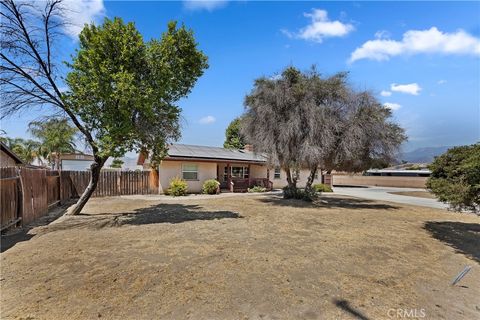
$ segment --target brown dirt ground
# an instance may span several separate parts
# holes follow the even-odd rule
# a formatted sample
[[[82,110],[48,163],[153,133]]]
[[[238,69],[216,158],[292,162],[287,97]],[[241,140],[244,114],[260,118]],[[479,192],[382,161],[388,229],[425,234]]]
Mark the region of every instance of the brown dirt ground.
[[[388,192],[391,194],[408,196],[424,198],[435,199],[437,198],[431,193],[427,191],[403,191],[399,192]]]
[[[1,254],[1,319],[314,319],[391,319],[392,309],[420,314],[424,310],[427,319],[480,319],[480,217],[426,208],[325,195],[322,202],[310,204],[294,200],[284,200],[274,195],[253,195],[247,197],[215,198],[207,200],[150,201],[121,198],[99,198],[91,200],[81,216],[61,218],[50,225],[29,230],[33,237],[27,241],[19,242]],[[450,285],[451,281],[468,264],[473,269],[455,286]]]

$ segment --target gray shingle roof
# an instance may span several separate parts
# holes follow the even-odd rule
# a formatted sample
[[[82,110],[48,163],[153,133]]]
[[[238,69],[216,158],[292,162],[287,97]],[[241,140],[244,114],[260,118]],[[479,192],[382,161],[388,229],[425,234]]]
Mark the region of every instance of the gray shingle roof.
[[[168,152],[168,156],[173,158],[177,157],[182,158],[194,158],[211,159],[230,160],[245,161],[262,162],[266,162],[266,157],[260,154],[256,154],[252,152],[241,150],[235,150],[216,147],[204,146],[192,145],[178,144],[170,145]]]

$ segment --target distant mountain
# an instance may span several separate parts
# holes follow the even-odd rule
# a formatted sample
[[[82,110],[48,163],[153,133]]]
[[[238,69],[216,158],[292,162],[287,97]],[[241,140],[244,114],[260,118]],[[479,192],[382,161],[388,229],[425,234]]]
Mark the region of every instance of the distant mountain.
[[[406,152],[399,155],[399,159],[400,161],[404,160],[410,163],[429,163],[433,161],[434,157],[442,154],[446,152],[450,148],[453,146],[441,146],[439,147],[428,147],[416,149],[412,151]]]

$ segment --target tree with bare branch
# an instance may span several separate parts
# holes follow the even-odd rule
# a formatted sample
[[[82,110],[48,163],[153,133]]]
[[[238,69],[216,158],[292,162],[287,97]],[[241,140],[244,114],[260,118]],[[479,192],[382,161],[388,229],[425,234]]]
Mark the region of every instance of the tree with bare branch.
[[[255,81],[254,90],[245,98],[246,112],[242,118],[241,131],[254,146],[255,150],[268,154],[272,164],[280,166],[287,174],[288,187],[284,195],[296,194],[296,175],[291,173],[302,167],[307,167],[311,170],[306,183],[306,194],[313,193],[312,184],[318,170],[358,172],[367,169],[375,161],[392,161],[401,143],[406,139],[403,129],[389,120],[391,111],[382,106],[369,92],[357,92],[347,84],[347,73],[339,73],[330,77],[323,77],[314,69],[303,73],[292,67],[284,69],[280,76],[269,78],[261,78]]]
[[[105,20],[102,26],[86,25],[79,36],[79,46],[72,62],[67,64],[70,70],[64,79],[54,52],[56,43],[62,39],[62,31],[65,25],[64,13],[66,8],[62,0],[46,0],[41,8],[39,2],[18,2],[11,0],[1,0],[1,72],[0,81],[2,100],[2,118],[20,112],[42,107],[45,112],[59,112],[68,117],[84,137],[94,155],[94,161],[90,168],[91,174],[90,183],[76,204],[69,209],[69,214],[78,214],[95,190],[103,166],[108,158],[121,156],[131,150],[149,151],[153,160],[158,162],[165,153],[167,143],[179,138],[179,119],[180,109],[175,103],[187,95],[208,64],[206,56],[198,49],[192,32],[183,26],[178,28],[175,22],[169,23],[167,30],[160,39],[145,42],[133,23],[125,24],[121,19]],[[67,89],[60,89],[66,85]]]

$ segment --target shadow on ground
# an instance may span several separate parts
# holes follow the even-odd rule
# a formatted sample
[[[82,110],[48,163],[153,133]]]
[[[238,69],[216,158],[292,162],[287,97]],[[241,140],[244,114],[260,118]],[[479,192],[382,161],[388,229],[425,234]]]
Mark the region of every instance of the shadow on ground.
[[[361,312],[357,310],[353,307],[350,304],[347,300],[344,300],[334,299],[333,302],[336,306],[355,318],[356,319],[364,320],[368,320],[370,319]]]
[[[27,234],[28,230],[19,230],[18,232],[6,235],[2,235],[1,238],[0,252],[4,252],[13,247],[17,243],[30,240],[34,235],[30,234]]]
[[[241,216],[237,213],[229,211],[202,211],[200,206],[196,205],[170,204],[160,204],[149,207],[137,209],[132,213],[124,215],[120,224],[141,225],[145,224],[166,223],[179,223],[198,220],[212,220],[230,218],[241,218]]]
[[[20,242],[27,241],[34,237],[36,233],[30,230],[40,227],[46,226],[57,219],[63,215],[65,211],[73,202],[68,202],[61,206],[55,207],[47,213],[49,214],[42,217],[25,227],[12,230],[6,233],[1,235],[0,248],[0,252],[4,252],[8,250]]]
[[[73,216],[69,216],[57,223],[49,225],[42,231],[48,232],[79,228],[84,228],[101,229],[107,227],[118,227],[124,225],[140,225],[166,223],[172,223],[172,224],[198,220],[212,220],[230,218],[242,218],[238,213],[227,211],[203,211],[201,206],[195,205],[172,204],[162,203],[143,208],[135,209],[129,212],[92,213],[86,212]],[[129,211],[125,208],[124,211]]]
[[[304,200],[289,199],[285,199],[281,196],[270,196],[272,197],[267,197],[257,200],[265,203],[269,203],[281,206],[288,206],[302,208],[334,208],[357,209],[376,209],[380,210],[387,209],[398,209],[399,207],[387,204],[379,203],[371,200],[356,198],[333,196],[321,196],[316,200],[312,202],[302,201]]]
[[[425,223],[424,228],[435,238],[454,248],[456,252],[461,253],[471,258],[480,263],[480,224],[449,221],[429,221]]]

